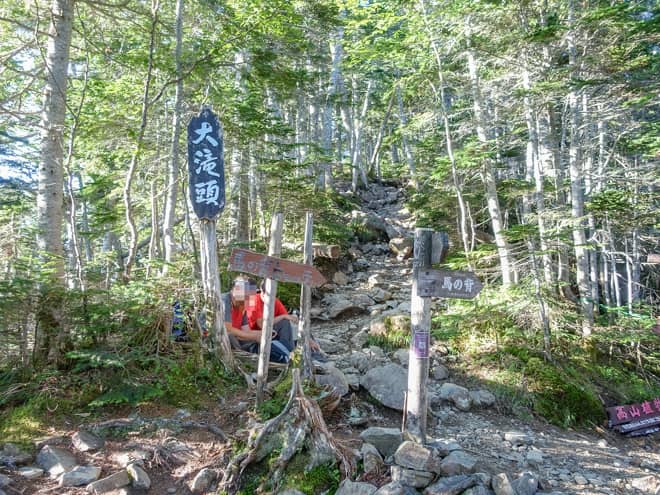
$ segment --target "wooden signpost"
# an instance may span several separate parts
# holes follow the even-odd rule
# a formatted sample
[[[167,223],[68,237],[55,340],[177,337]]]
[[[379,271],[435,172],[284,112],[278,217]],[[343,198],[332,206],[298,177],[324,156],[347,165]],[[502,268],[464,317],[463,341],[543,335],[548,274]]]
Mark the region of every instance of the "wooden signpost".
[[[609,427],[627,436],[631,437],[645,435],[660,431],[660,397],[650,400],[641,403],[611,407],[607,409]]]
[[[216,217],[223,211],[225,203],[224,154],[222,127],[217,118],[209,108],[204,108],[198,116],[192,118],[187,128],[189,183],[189,195],[195,213],[200,222],[200,242],[202,282],[206,307],[210,309],[212,324],[211,338],[220,359],[228,369],[234,369],[234,361],[228,336],[224,326],[224,313],[221,301],[221,289],[218,268],[216,222]]]
[[[314,266],[265,255],[248,250],[239,248],[234,248],[232,252],[229,263],[230,270],[248,273],[261,278],[270,278],[282,282],[290,282],[308,285],[311,287],[317,287],[326,283],[326,279]]]
[[[431,268],[432,264],[443,262],[449,246],[447,233],[441,232],[433,232],[432,229],[419,228],[415,230],[413,269],[413,278],[411,298],[411,338],[409,358],[408,385],[406,396],[403,422],[405,431],[411,438],[420,443],[426,443],[426,430],[428,401],[427,394],[430,342],[430,297],[462,298],[469,299],[476,297],[483,286],[473,273],[461,271],[437,270]]]
[[[261,254],[250,250],[238,248],[233,248],[229,262],[229,270],[252,274],[265,279],[263,326],[261,336],[257,377],[256,404],[260,405],[263,401],[265,384],[268,374],[268,360],[270,353],[274,306],[278,281],[283,282],[292,282],[302,285],[301,298],[301,305],[302,313],[301,317],[303,342],[303,355],[305,376],[310,377],[313,373],[311,354],[309,348],[309,310],[311,298],[310,288],[326,284],[326,279],[312,264],[312,216],[308,213],[305,237],[305,263],[298,263],[273,256],[281,252],[282,213],[277,213],[273,218],[271,229],[271,238],[268,255]]]
[[[424,269],[419,271],[417,289],[419,297],[436,297],[451,298],[472,299],[478,294],[483,286],[481,282],[472,272],[459,271]]]

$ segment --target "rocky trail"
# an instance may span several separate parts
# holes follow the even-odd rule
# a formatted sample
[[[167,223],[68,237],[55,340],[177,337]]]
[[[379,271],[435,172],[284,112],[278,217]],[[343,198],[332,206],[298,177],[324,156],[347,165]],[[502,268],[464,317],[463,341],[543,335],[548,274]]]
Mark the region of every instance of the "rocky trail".
[[[328,358],[317,378],[322,384],[331,384],[343,397],[338,407],[325,419],[332,433],[361,454],[362,463],[356,479],[344,481],[336,492],[341,495],[360,494],[495,495],[571,494],[588,495],[660,495],[660,458],[657,437],[625,438],[601,429],[590,432],[563,430],[536,419],[506,417],[511,408],[484,387],[474,387],[475,380],[461,375],[460,356],[450,355],[443,343],[432,344],[429,386],[428,445],[424,447],[403,441],[400,432],[409,351],[390,352],[367,344],[368,336],[407,327],[410,310],[412,231],[415,221],[405,208],[402,190],[392,185],[373,184],[359,195],[363,208],[352,213],[352,221],[361,225],[372,240],[354,245],[339,261],[325,270],[332,282],[314,294],[312,331]],[[94,493],[127,494],[170,494],[213,493],[231,454],[226,437],[246,438],[254,398],[248,391],[229,399],[219,397],[216,408],[193,412],[144,407],[131,416],[88,425],[74,417],[68,428],[53,428],[53,435],[39,444],[36,459],[8,443],[0,453],[0,494],[71,494]],[[434,301],[433,308],[442,310],[442,302]],[[279,493],[293,495],[301,492],[289,490]],[[121,430],[125,435],[107,435]]]

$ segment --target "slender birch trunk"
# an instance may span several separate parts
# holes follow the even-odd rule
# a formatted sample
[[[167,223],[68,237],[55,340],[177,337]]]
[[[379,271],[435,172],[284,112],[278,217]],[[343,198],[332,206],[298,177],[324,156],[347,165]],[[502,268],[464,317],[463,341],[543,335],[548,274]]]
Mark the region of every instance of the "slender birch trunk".
[[[419,184],[417,177],[415,162],[411,147],[408,139],[406,126],[408,125],[408,119],[404,109],[403,100],[401,92],[401,86],[399,82],[395,87],[397,102],[399,119],[400,121],[402,130],[401,135],[402,136],[401,141],[403,151],[406,158],[411,179],[413,182],[415,189],[419,189]]]
[[[468,262],[468,267],[472,270],[472,265],[470,261],[470,254],[471,250],[468,229],[468,218],[467,207],[462,192],[462,178],[459,176],[454,155],[453,142],[449,121],[442,58],[433,32],[428,21],[427,9],[424,0],[420,0],[420,7],[424,23],[437,66],[439,87],[438,96],[444,130],[446,151],[452,168],[452,182],[457,196],[457,200],[459,207],[459,229],[466,259]]]
[[[36,317],[39,331],[35,333],[34,354],[34,361],[41,364],[47,359],[56,363],[60,357],[56,343],[58,339],[58,333],[62,331],[61,303],[65,277],[62,234],[63,212],[63,135],[67,105],[67,79],[74,13],[74,0],[52,0],[50,10],[50,23],[46,55],[46,83],[43,94],[41,121],[41,156],[38,174],[37,209],[37,243],[39,251],[45,254],[50,267],[48,281],[41,288],[42,303]]]
[[[572,231],[576,261],[576,272],[582,318],[582,337],[588,337],[592,331],[594,319],[589,270],[589,256],[584,225],[584,195],[583,172],[580,166],[581,155],[580,108],[580,101],[578,90],[573,88],[568,96],[568,102],[570,126],[569,168],[571,187],[571,212],[573,223]],[[579,69],[577,59],[577,51],[574,36],[575,23],[574,19],[575,11],[574,0],[569,0],[569,20],[570,30],[567,37],[569,52],[569,65],[572,71],[571,78],[577,78]]]
[[[157,26],[159,21],[158,18],[158,13],[160,6],[160,0],[151,0],[151,12],[152,20],[150,36],[150,41],[147,72],[144,85],[141,113],[141,121],[134,149],[129,167],[123,192],[123,197],[126,219],[129,230],[129,237],[128,256],[124,268],[124,279],[129,280],[131,276],[132,269],[136,259],[138,246],[138,234],[133,212],[133,208],[131,190],[134,178],[137,170],[137,166],[142,150],[144,142],[144,137],[147,125],[147,118],[149,107],[149,98],[153,69]]]
[[[180,161],[179,162],[181,125],[181,110],[183,99],[183,84],[181,59],[183,40],[183,30],[184,0],[176,0],[176,9],[175,34],[176,38],[175,51],[175,71],[177,80],[175,88],[174,106],[172,120],[172,139],[171,143],[167,185],[165,200],[163,226],[164,258],[165,262],[162,269],[162,274],[166,275],[169,269],[169,265],[173,260],[176,242],[174,236],[174,225],[177,197]]]
[[[487,204],[501,268],[503,286],[508,287],[513,284],[514,276],[509,247],[505,237],[501,211],[497,191],[496,179],[492,161],[484,158],[481,172],[486,191]],[[484,101],[480,90],[477,64],[474,51],[469,47],[466,53],[473,100],[473,108],[475,116],[475,124],[478,140],[485,147],[488,143],[488,138],[486,127],[487,118]],[[466,19],[466,29],[469,36],[469,19]]]

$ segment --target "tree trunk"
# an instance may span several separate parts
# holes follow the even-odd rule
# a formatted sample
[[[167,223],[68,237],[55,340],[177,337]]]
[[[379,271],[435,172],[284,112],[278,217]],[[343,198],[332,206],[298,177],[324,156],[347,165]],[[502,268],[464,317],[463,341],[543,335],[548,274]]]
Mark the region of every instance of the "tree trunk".
[[[201,219],[200,224],[200,244],[202,280],[206,311],[211,315],[206,321],[212,320],[211,336],[216,354],[227,370],[235,370],[235,363],[228,335],[224,323],[224,305],[221,298],[221,287],[218,270],[216,220]]]
[[[359,117],[355,119],[353,126],[355,134],[354,139],[352,159],[352,187],[353,193],[357,191],[359,177],[361,179],[365,188],[369,185],[366,176],[364,162],[361,158],[361,143],[370,97],[373,81],[369,79],[367,86],[361,111]]]
[[[165,195],[164,218],[163,222],[164,262],[162,270],[163,275],[168,274],[169,266],[173,259],[176,242],[174,236],[174,222],[175,218],[180,164],[179,160],[180,148],[179,144],[181,131],[181,109],[183,98],[183,83],[181,61],[181,57],[183,41],[183,30],[184,0],[176,0],[176,9],[175,34],[176,38],[175,53],[175,69],[177,81],[175,87],[174,106],[172,120],[172,136],[168,174],[167,187]]]
[[[400,84],[396,84],[396,89],[395,87],[398,108],[399,118],[401,125],[402,146],[406,159],[411,179],[416,189],[420,188],[417,178],[415,162],[411,147],[407,135],[407,131],[406,127],[408,123],[408,119],[404,109],[403,101]]]
[[[150,104],[149,99],[149,95],[153,70],[156,36],[158,21],[158,13],[160,4],[160,0],[152,0],[151,5],[151,13],[152,19],[149,51],[147,72],[144,85],[141,115],[141,121],[134,149],[129,167],[123,192],[123,197],[127,224],[129,228],[129,241],[128,252],[129,254],[124,267],[124,277],[126,280],[130,279],[132,268],[136,259],[138,246],[138,233],[134,218],[131,191],[133,181],[136,173],[138,161],[141,154],[147,125],[147,117]]]
[[[492,161],[484,158],[482,165],[482,179],[485,185],[487,204],[501,268],[503,286],[507,287],[512,284],[514,278],[512,265],[510,261],[510,254],[508,244],[505,237],[500,206],[497,191],[496,179]],[[475,126],[479,142],[485,147],[488,145],[488,135],[485,127],[487,120],[486,111],[480,88],[476,58],[472,49],[468,48],[467,53],[467,60],[473,100],[473,108],[475,116]],[[469,17],[466,21],[466,29],[468,37],[470,33]]]
[[[583,172],[580,166],[581,137],[580,130],[580,100],[576,88],[569,93],[568,102],[570,125],[569,168],[571,188],[571,213],[573,221],[572,231],[576,261],[576,271],[582,318],[582,334],[585,338],[591,334],[593,325],[593,302],[591,298],[589,255],[584,225],[584,199]],[[569,64],[572,70],[571,78],[578,78],[577,55],[574,37],[574,17],[575,9],[574,0],[569,0],[569,19],[570,31],[568,36]]]
[[[462,178],[459,177],[454,154],[453,141],[450,128],[445,87],[444,74],[442,60],[439,49],[436,42],[436,37],[430,27],[428,20],[427,10],[424,0],[420,0],[420,5],[424,23],[437,66],[439,87],[438,97],[444,129],[446,151],[451,164],[452,172],[452,180],[457,197],[459,208],[459,229],[466,259],[468,263],[468,267],[472,270],[472,265],[470,261],[470,246],[468,228],[468,217],[466,204],[462,192]]]
[[[53,0],[50,9],[50,23],[46,56],[46,83],[43,94],[41,124],[41,161],[38,174],[37,209],[37,223],[38,227],[37,242],[39,251],[47,256],[49,279],[41,288],[41,302],[37,317],[39,333],[35,335],[34,362],[44,362],[46,358],[55,361],[59,360],[59,349],[54,345],[58,339],[58,334],[61,330],[61,300],[64,288],[64,266],[62,234],[63,218],[63,133],[66,111],[67,75],[71,42],[75,0]]]

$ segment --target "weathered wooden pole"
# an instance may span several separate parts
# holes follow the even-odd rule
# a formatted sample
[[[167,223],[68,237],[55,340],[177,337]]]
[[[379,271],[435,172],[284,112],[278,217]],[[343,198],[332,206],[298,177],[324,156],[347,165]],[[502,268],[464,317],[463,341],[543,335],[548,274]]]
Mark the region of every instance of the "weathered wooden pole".
[[[192,118],[188,126],[188,144],[189,196],[195,213],[200,222],[201,275],[206,309],[211,315],[212,325],[211,336],[215,351],[227,369],[234,370],[235,364],[228,336],[224,324],[224,310],[221,298],[221,289],[218,268],[216,218],[224,210],[225,202],[224,157],[223,133],[221,124],[210,108],[205,107],[198,116]]]
[[[301,313],[298,325],[299,334],[302,338],[303,362],[303,379],[311,379],[313,376],[313,365],[310,346],[310,322],[311,302],[311,286],[307,283],[303,283],[301,287],[300,308]],[[312,244],[313,224],[313,214],[307,211],[306,220],[303,255],[304,254],[303,264],[309,265],[313,265],[313,248]]]
[[[216,220],[200,219],[200,227],[201,274],[206,308],[210,309],[212,325],[210,333],[216,355],[228,370],[235,370],[235,364],[230,342],[224,324],[224,307],[221,297],[221,287],[218,268]]]
[[[415,442],[426,443],[427,410],[428,399],[427,388],[429,365],[430,329],[430,297],[419,297],[418,292],[419,271],[431,268],[432,258],[433,230],[426,228],[415,229],[414,247],[413,276],[411,299],[411,338],[409,358],[408,385],[406,399],[406,408],[404,412],[404,429]]]
[[[262,330],[258,363],[256,399],[256,406],[260,405],[263,401],[264,388],[268,377],[268,369],[271,346],[272,334],[274,319],[274,310],[277,287],[277,281],[272,278],[268,277],[265,283],[264,306]],[[268,256],[278,256],[281,251],[282,240],[283,218],[282,213],[275,213],[272,218],[271,223],[269,251]]]

